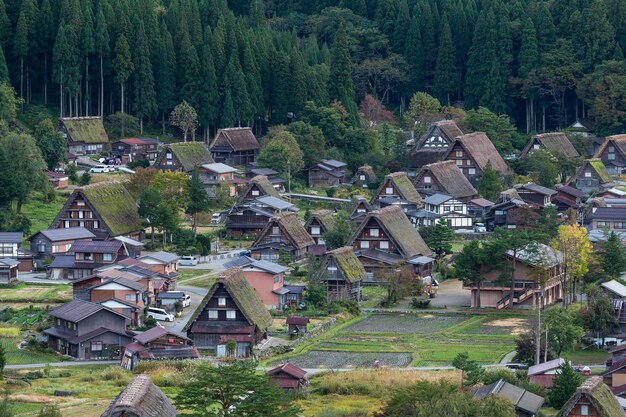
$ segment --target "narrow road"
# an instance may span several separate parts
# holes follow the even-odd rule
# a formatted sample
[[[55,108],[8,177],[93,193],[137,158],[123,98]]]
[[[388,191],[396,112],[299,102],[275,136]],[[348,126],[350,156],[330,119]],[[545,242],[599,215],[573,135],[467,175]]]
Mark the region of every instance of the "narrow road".
[[[505,355],[501,362],[499,363],[502,365],[506,365],[506,363],[508,363],[512,362],[517,352],[516,351],[512,351]]]
[[[48,365],[52,367],[82,366],[93,365],[115,365],[120,363],[119,359],[114,361],[76,361],[58,362],[46,363],[32,364],[28,364],[6,365],[3,369],[26,369],[43,368]]]

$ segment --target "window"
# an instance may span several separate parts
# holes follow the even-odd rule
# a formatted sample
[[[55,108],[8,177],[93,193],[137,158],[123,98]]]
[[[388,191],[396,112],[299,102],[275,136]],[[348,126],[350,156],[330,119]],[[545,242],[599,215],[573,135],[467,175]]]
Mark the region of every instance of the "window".
[[[52,247],[52,253],[58,253],[59,251],[59,245],[57,244],[53,244]],[[41,252],[43,252],[42,250]]]
[[[94,229],[98,229],[99,227],[99,221],[94,221],[93,223],[93,227]]]
[[[101,352],[103,349],[103,342],[99,341],[95,341],[91,342],[91,351],[97,352]]]
[[[463,211],[463,207],[460,205],[455,205],[454,207],[454,211],[457,212],[461,212]]]
[[[379,245],[380,250],[381,249],[385,249],[385,250],[389,249],[389,242],[387,241],[381,241]]]
[[[357,213],[366,213],[366,210],[362,208],[358,208],[360,209],[357,209]]]
[[[311,229],[311,234],[314,235],[320,235],[320,227],[318,226],[312,226]]]
[[[281,241],[281,240],[280,236],[272,236],[271,239],[271,243],[280,243]]]
[[[224,297],[218,297],[218,306],[226,306],[226,298]]]
[[[136,300],[136,295],[134,294],[126,294],[125,297],[125,301],[135,302]]]
[[[475,168],[469,168],[468,170],[468,174],[471,175],[475,175],[476,173],[476,172]]]
[[[217,320],[218,318],[218,311],[216,310],[208,310],[208,316],[209,320]]]
[[[280,233],[280,228],[277,226],[273,226],[272,229],[272,234],[275,235],[279,235]]]
[[[592,175],[590,171],[585,171],[584,175],[586,178],[590,178]]]
[[[44,253],[45,251],[45,245],[44,243],[40,243],[37,245],[37,249],[39,253]]]
[[[365,175],[361,174],[360,176],[359,174],[359,180],[361,181],[365,181],[366,179]]]
[[[77,201],[76,204],[77,202],[77,206],[81,207],[85,206],[85,202],[83,201]]]
[[[93,260],[93,257],[92,253],[84,253],[83,255],[83,259],[86,260]]]
[[[615,160],[615,154],[613,153],[609,153],[608,156],[608,160]]]
[[[171,152],[167,152],[166,155],[166,159],[170,159],[171,161],[172,157],[172,153]]]
[[[505,214],[503,210],[495,210],[495,215],[503,215]]]
[[[393,188],[389,187],[387,187],[385,191],[386,194],[388,195],[392,195],[393,193]]]
[[[327,268],[328,274],[328,278],[331,279],[336,279],[337,277],[337,268],[335,267],[329,267]]]
[[[58,319],[58,317],[56,320],[56,324],[59,328],[61,325],[61,319]]]
[[[431,182],[431,177],[429,176],[425,176],[424,179],[424,183],[426,184],[430,184]]]
[[[379,229],[375,228],[370,228],[369,231],[370,236],[374,237],[378,237],[379,235]]]
[[[533,147],[533,149],[537,150],[540,149],[540,145],[538,144],[534,144]]]
[[[370,247],[369,242],[370,241],[361,241],[360,244],[360,248],[365,249],[369,248]]]
[[[615,147],[613,146],[609,146],[608,149],[609,152],[613,152],[615,151]]]
[[[173,165],[173,164],[172,160],[167,160],[166,163],[166,165]]]
[[[463,164],[463,160],[457,159],[456,161],[456,165],[458,166],[462,166]]]
[[[589,406],[585,404],[582,404],[580,407],[581,412],[581,416],[588,416],[589,414]]]
[[[446,206],[443,206],[443,212],[445,213],[450,212],[451,208],[452,207],[448,205],[444,205]]]
[[[70,228],[70,221],[66,220],[64,222],[64,228]]]
[[[234,310],[230,310],[226,311],[226,319],[229,320],[235,320],[236,318],[236,311]]]
[[[598,221],[597,224],[598,227],[606,227],[608,226],[608,222],[604,221]]]
[[[83,219],[84,217],[84,211],[80,211],[78,212],[79,216],[79,219]]]
[[[103,256],[103,261],[112,261],[112,253],[104,253]]]
[[[257,190],[252,190],[251,193],[252,196],[259,196],[259,191]]]
[[[456,151],[455,152],[455,156],[458,158],[463,157],[463,152],[462,150],[458,150]]]

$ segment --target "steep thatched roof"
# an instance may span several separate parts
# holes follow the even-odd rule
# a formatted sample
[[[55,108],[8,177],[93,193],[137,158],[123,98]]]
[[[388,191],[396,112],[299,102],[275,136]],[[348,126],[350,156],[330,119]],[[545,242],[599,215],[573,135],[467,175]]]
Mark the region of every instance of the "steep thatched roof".
[[[392,205],[379,210],[370,212],[361,224],[357,229],[351,241],[352,244],[360,234],[362,230],[368,223],[370,218],[375,218],[394,244],[399,250],[405,259],[409,259],[419,255],[430,256],[433,252],[424,241],[418,231],[410,222],[400,206]]]
[[[239,127],[235,128],[226,128],[218,130],[216,137],[210,147],[221,146],[224,142],[224,141],[228,143],[234,151],[240,151],[257,150],[261,147],[250,127]]]
[[[604,152],[606,148],[610,145],[614,146],[619,149],[622,155],[626,156],[626,134],[607,136],[602,144],[595,153],[593,158],[601,158],[601,156]]]
[[[480,169],[484,170],[488,162],[491,162],[492,167],[501,174],[505,175],[509,173],[509,169],[506,163],[497,150],[491,141],[484,132],[476,132],[459,136],[454,141],[460,143],[465,150],[472,158]],[[446,160],[453,150],[453,145],[446,156]]]
[[[115,397],[109,406],[100,417],[117,417],[121,415],[127,416],[146,417],[170,417],[175,416],[179,413],[176,408],[168,398],[157,386],[153,384],[149,376],[144,373],[135,377],[118,396]]]
[[[420,195],[417,191],[405,172],[395,172],[386,176],[384,181],[376,192],[375,196],[384,196],[383,192],[389,183],[393,184],[402,199],[421,206],[422,204],[422,200]]]
[[[292,212],[288,212],[284,213],[279,213],[272,217],[260,234],[253,246],[254,248],[271,230],[272,227],[277,226],[282,230],[289,239],[295,248],[300,249],[315,245],[315,243],[302,224],[298,215]]]
[[[626,413],[622,408],[616,398],[607,385],[603,384],[602,377],[596,376],[588,379],[581,384],[576,391],[564,406],[560,410],[556,417],[568,417],[576,405],[581,399],[586,403],[590,403],[597,411],[599,417],[625,417]]]
[[[109,139],[105,129],[101,117],[80,117],[78,118],[62,118],[61,121],[67,131],[70,141],[74,142],[97,143],[109,142]]]
[[[352,182],[355,183],[360,181],[359,179],[359,175],[364,175],[366,176],[368,181],[370,182],[374,182],[378,181],[378,178],[373,168],[369,165],[363,165],[357,169]]]
[[[186,172],[190,172],[195,168],[205,164],[215,163],[204,143],[200,142],[180,142],[166,145],[166,149],[169,149],[178,160]]]
[[[257,327],[258,331],[264,332],[272,323],[272,318],[252,286],[247,281],[241,269],[237,268],[231,268],[221,273],[217,278],[215,282],[194,313],[183,329],[184,332],[190,329],[193,324],[210,300],[217,289],[219,285],[223,285],[248,321]]]
[[[138,206],[134,199],[121,182],[115,181],[110,181],[93,184],[86,186],[81,189],[77,189],[70,199],[78,193],[81,192],[96,211],[110,230],[113,236],[123,235],[138,231],[143,229],[142,221],[138,213]]]
[[[422,172],[419,173],[416,178],[421,177],[424,172],[427,171],[431,174],[444,189],[447,193],[456,198],[463,198],[478,195],[477,191],[461,171],[454,161],[449,160],[426,165],[422,168]]]
[[[335,219],[333,214],[335,213],[331,210],[323,209],[321,210],[317,210],[311,213],[309,220],[305,223],[305,229],[313,221],[311,220],[317,219],[319,223],[324,227],[324,231],[328,231],[333,228]]]
[[[578,170],[574,178],[582,177],[588,166],[590,170],[596,173],[602,184],[603,183],[608,183],[612,181],[612,178],[601,159],[597,158],[583,160],[582,166]]]
[[[253,197],[254,198],[265,196],[270,196],[278,198],[282,198],[278,192],[272,185],[269,180],[267,176],[257,175],[249,180],[248,185],[245,191],[241,193],[237,202],[236,205],[239,205],[244,202],[250,193],[251,189],[256,186],[256,188],[260,191],[259,196]]]
[[[353,247],[347,246],[326,252],[326,255],[334,259],[337,266],[342,272],[344,277],[347,282],[352,283],[360,281],[366,278],[367,274],[363,266],[354,252]]]
[[[537,141],[544,146],[546,150],[554,155],[560,154],[570,158],[576,158],[580,156],[578,152],[574,147],[564,132],[552,132],[550,133],[545,133],[536,135],[531,138],[522,152],[522,155],[527,155],[532,149],[533,144]]]

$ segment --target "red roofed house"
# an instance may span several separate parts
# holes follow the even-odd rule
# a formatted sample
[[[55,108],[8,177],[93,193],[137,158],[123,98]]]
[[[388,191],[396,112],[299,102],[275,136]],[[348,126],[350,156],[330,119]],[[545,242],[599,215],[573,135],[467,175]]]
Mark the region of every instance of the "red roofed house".
[[[308,386],[309,382],[305,377],[306,375],[306,371],[292,364],[287,363],[270,370],[267,374],[279,387],[285,390],[289,390],[294,389],[298,390]]]
[[[309,318],[303,317],[299,317],[291,316],[286,319],[286,323],[288,326],[288,330],[289,334],[307,333],[308,329],[306,328],[310,321]]]
[[[51,171],[44,171],[49,183],[56,189],[67,189],[69,181],[69,177],[63,173]]]
[[[528,372],[528,376],[531,383],[547,388],[551,388],[553,385],[553,380],[559,369],[565,362],[562,358],[559,358],[529,367]]]
[[[133,337],[133,342],[122,346],[123,350],[121,365],[124,369],[133,370],[141,360],[162,360],[166,359],[171,360],[194,359],[199,358],[199,353],[196,348],[192,346],[192,341],[186,336],[171,329],[167,329],[163,327],[156,326]]]
[[[139,160],[146,159],[150,161],[154,161],[158,154],[158,149],[159,141],[151,138],[125,138],[112,143],[112,153],[119,157],[122,163],[126,163]]]

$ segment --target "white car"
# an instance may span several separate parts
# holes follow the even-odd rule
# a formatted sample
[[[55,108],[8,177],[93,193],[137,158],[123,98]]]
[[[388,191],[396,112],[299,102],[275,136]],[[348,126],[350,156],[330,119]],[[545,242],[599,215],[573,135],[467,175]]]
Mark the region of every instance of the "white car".
[[[478,233],[482,233],[486,232],[486,228],[484,223],[475,223],[474,228],[474,232]]]
[[[89,171],[89,172],[94,173],[106,173],[110,172],[110,167],[109,167],[105,165],[98,165],[94,167],[92,167]]]
[[[182,256],[179,261],[179,265],[184,266],[194,266],[198,265],[198,258],[195,256]]]
[[[153,318],[157,320],[172,322],[174,321],[174,315],[161,308],[149,307],[147,313],[147,317],[149,318]]]

